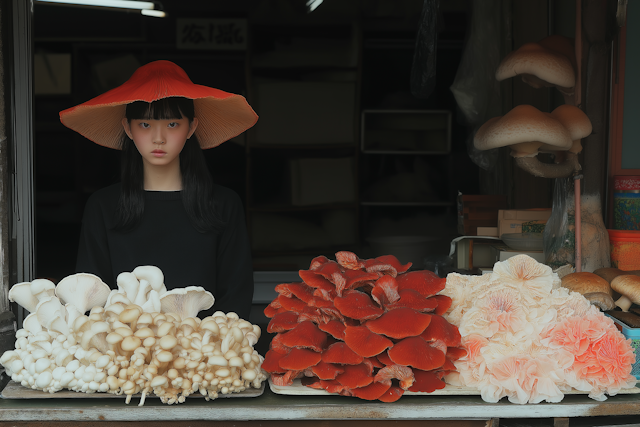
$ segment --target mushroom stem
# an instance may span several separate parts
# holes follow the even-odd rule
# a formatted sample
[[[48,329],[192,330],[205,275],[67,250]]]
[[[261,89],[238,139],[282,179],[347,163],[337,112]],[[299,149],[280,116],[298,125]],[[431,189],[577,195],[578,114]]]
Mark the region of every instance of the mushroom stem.
[[[616,306],[620,307],[622,311],[627,312],[628,312],[631,305],[632,305],[632,301],[626,296],[622,295],[615,303]]]
[[[566,158],[562,163],[556,164],[548,164],[540,162],[537,157],[517,157],[516,160],[517,165],[534,176],[548,178],[562,178],[571,176],[575,172],[581,170],[581,166],[578,162],[578,155],[567,151]]]

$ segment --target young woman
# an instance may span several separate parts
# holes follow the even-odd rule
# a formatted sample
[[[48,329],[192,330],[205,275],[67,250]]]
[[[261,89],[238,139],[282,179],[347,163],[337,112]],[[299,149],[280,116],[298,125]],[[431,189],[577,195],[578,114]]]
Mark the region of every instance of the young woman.
[[[253,276],[250,251],[241,200],[233,191],[213,183],[201,149],[211,148],[245,131],[257,121],[257,116],[243,97],[192,83],[182,69],[169,61],[156,61],[139,68],[125,84],[89,101],[60,113],[62,123],[100,145],[122,150],[121,165],[121,182],[98,191],[91,196],[85,207],[76,270],[95,274],[114,288],[117,275],[141,265],[155,265],[164,272],[166,289],[200,285],[215,296],[215,304],[209,311],[233,311],[248,320],[253,292]]]

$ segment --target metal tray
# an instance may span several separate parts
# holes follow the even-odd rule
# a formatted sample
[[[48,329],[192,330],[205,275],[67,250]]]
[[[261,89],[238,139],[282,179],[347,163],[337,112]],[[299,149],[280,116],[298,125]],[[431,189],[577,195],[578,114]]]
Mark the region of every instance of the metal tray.
[[[125,400],[127,396],[123,394],[119,395],[99,392],[93,393],[89,393],[77,392],[69,390],[61,390],[54,393],[50,393],[27,388],[11,380],[0,394],[0,398],[7,399],[62,399],[66,398],[77,399],[111,399],[115,398]],[[250,388],[238,393],[218,394],[218,398],[251,398],[260,396],[264,393],[266,381],[263,381],[259,389]],[[199,392],[195,392],[186,399],[199,398],[205,398]],[[144,399],[159,399],[159,397],[153,394],[149,394]],[[132,396],[132,400],[141,398],[141,394],[136,394]]]

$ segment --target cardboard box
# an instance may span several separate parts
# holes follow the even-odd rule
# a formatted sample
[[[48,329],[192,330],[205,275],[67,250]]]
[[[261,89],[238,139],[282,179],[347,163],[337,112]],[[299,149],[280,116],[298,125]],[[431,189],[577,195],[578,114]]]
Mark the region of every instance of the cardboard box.
[[[478,236],[499,237],[498,235],[498,231],[497,227],[477,227],[477,234]]]
[[[498,210],[507,208],[507,200],[506,196],[498,195],[465,195],[459,194],[457,200],[458,222],[458,233],[467,236],[476,235],[478,227],[496,227],[498,222]]]
[[[548,220],[551,214],[551,208],[548,209],[536,209],[514,210],[499,210],[498,215],[498,235],[501,236],[506,233],[522,233],[522,223],[534,220]]]

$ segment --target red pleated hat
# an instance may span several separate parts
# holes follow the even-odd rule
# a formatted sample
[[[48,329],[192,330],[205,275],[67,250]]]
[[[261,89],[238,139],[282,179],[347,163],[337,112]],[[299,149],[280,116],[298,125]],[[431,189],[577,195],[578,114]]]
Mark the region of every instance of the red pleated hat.
[[[192,83],[183,69],[170,61],[160,60],[142,66],[122,85],[79,105],[60,112],[60,120],[64,125],[100,145],[118,150],[124,131],[121,123],[125,115],[126,105],[135,101],[151,102],[168,97],[182,97],[194,100],[195,115],[198,119],[198,126],[195,133],[202,149],[212,148],[240,134],[254,125],[259,118],[243,96],[226,92],[221,90]]]

